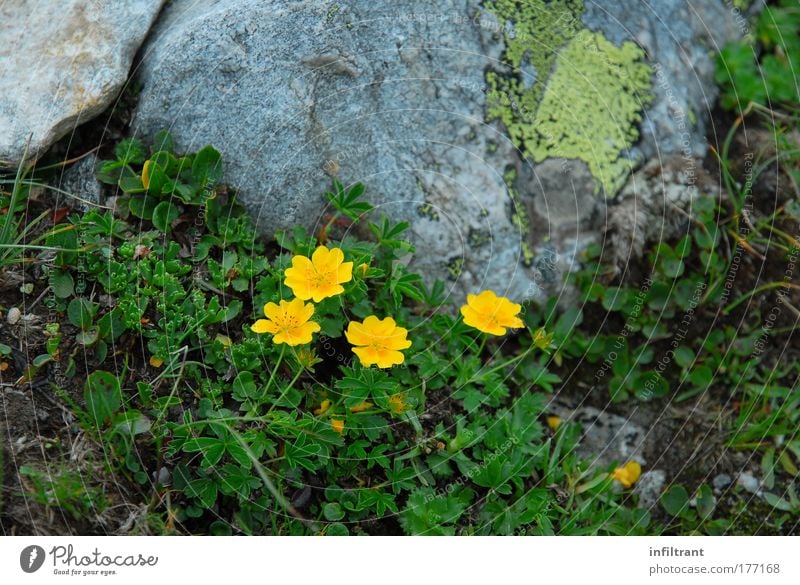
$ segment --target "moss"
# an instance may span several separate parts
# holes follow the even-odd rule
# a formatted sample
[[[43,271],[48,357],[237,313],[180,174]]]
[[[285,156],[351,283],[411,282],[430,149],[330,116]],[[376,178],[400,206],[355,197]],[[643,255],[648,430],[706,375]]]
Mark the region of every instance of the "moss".
[[[438,213],[432,204],[428,202],[426,202],[421,205],[417,207],[417,212],[418,216],[430,219],[432,221],[439,221],[440,218]]]
[[[450,280],[457,280],[460,276],[462,274],[464,261],[463,257],[459,256],[451,259],[447,264],[448,276]]]
[[[601,34],[589,31],[583,27],[581,20],[584,8],[582,0],[496,0],[485,5],[502,22],[512,22],[505,35],[506,49],[502,58],[508,67],[508,72],[488,71],[487,119],[500,119],[517,147],[538,162],[551,157],[581,159],[587,163],[600,188],[610,197],[620,188],[632,164],[622,156],[639,137],[637,124],[641,119],[641,110],[650,101],[651,69],[642,62],[644,52],[630,41],[617,48]]]
[[[480,229],[470,228],[467,239],[468,244],[475,249],[482,247],[491,242],[492,239],[489,231]]]
[[[332,4],[328,10],[325,17],[325,24],[330,25],[333,21],[341,9],[340,4]]]

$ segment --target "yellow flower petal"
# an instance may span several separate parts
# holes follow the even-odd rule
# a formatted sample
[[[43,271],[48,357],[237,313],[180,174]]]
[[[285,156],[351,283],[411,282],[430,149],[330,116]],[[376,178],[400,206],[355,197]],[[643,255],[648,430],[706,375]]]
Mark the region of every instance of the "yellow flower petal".
[[[405,356],[400,350],[407,349],[411,346],[412,342],[407,339],[407,329],[398,326],[392,317],[387,317],[382,320],[371,314],[362,323],[350,322],[345,333],[346,338],[353,346],[353,351],[365,367],[376,365],[381,368],[386,368],[403,363]]]
[[[149,360],[149,364],[152,366],[157,368],[162,366],[164,362],[164,360],[155,356],[151,356]]]
[[[362,412],[368,410],[373,407],[373,404],[369,402],[366,401],[350,408],[350,412],[357,413]]]
[[[331,426],[338,434],[342,435],[344,430],[345,424],[344,420],[338,419],[332,419],[330,422]]]
[[[616,468],[611,474],[611,477],[620,482],[625,489],[632,487],[640,477],[641,473],[641,465],[635,461],[629,461],[624,466]]]
[[[301,299],[296,298],[291,301],[281,300],[279,305],[268,303],[264,306],[264,313],[268,318],[258,320],[251,326],[251,330],[258,334],[269,333],[273,334],[273,343],[278,344],[284,343],[291,346],[302,345],[311,342],[313,333],[320,331],[320,325],[310,320],[314,312],[314,305],[304,303]]]
[[[522,308],[520,304],[514,303],[504,297],[499,297],[492,290],[482,291],[479,295],[467,294],[467,303],[460,308],[465,324],[488,334],[499,336],[506,334],[508,328],[514,329],[523,328],[524,324],[518,315]]]
[[[324,414],[330,408],[331,404],[331,400],[325,400],[321,401],[320,407],[314,410],[314,414],[319,416],[320,415]]]
[[[311,258],[303,256],[295,256],[292,260],[292,266],[286,269],[284,282],[292,291],[297,298],[303,300],[311,299],[315,302],[343,293],[345,289],[340,285],[352,280],[352,262],[344,262],[344,254],[340,248],[329,249],[324,246],[319,246],[312,254]]]
[[[558,429],[561,424],[561,418],[557,416],[547,416],[547,423],[549,428],[554,431]]]
[[[274,323],[265,319],[259,319],[251,326],[251,330],[256,333],[260,334],[269,333],[275,333],[276,328]]]

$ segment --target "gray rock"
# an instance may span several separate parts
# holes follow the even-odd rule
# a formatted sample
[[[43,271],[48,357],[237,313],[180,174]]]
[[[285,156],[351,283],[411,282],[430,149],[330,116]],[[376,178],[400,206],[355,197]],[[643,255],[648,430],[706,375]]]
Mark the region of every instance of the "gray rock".
[[[11,307],[6,316],[7,323],[10,325],[16,325],[20,320],[22,316],[20,309],[16,307]]]
[[[606,469],[613,465],[623,465],[629,461],[636,461],[643,465],[646,463],[643,453],[647,433],[642,427],[628,418],[589,406],[582,406],[574,409],[562,404],[555,403],[550,406],[550,410],[566,421],[580,423],[582,431],[578,451],[582,458],[601,468]]]
[[[638,508],[649,509],[654,508],[658,503],[666,481],[666,473],[664,470],[656,469],[643,472],[639,479],[634,486],[634,493],[639,496],[638,503]]]
[[[346,183],[365,182],[370,199],[393,220],[409,220],[417,252],[410,263],[428,279],[449,279],[454,296],[490,287],[517,300],[536,298],[561,286],[563,273],[573,268],[575,252],[599,236],[605,216],[605,203],[595,196],[597,181],[580,161],[543,161],[535,166],[522,156],[500,122],[486,123],[487,69],[502,67],[505,34],[516,34],[513,22],[501,22],[476,0],[447,0],[425,4],[412,0],[384,3],[359,0],[342,4],[311,0],[303,2],[236,0],[175,0],[167,6],[147,44],[139,76],[144,88],[132,124],[142,138],[169,127],[182,149],[195,150],[210,142],[225,155],[227,180],[240,190],[240,198],[265,234],[300,223],[311,229],[320,225],[327,210],[320,194],[329,187],[332,175]],[[641,144],[622,157],[653,156],[662,142],[677,153],[688,140],[690,155],[702,153],[705,141],[702,119],[714,97],[712,47],[733,31],[722,2],[711,0],[695,11],[683,0],[662,0],[656,8],[636,0],[615,1],[614,6],[588,0],[581,22],[618,44],[627,39],[642,43],[652,64],[658,64],[668,83],[653,85],[654,104],[645,115]],[[549,73],[522,63],[524,87],[547,83]],[[599,135],[591,137],[598,143],[609,137]]]
[[[642,254],[646,245],[688,233],[689,214],[693,203],[701,197],[715,198],[719,192],[719,183],[703,169],[702,162],[692,158],[687,159],[675,154],[651,160],[642,168],[633,174],[616,199],[608,205],[606,227],[613,260],[620,269]]]
[[[748,472],[741,472],[737,479],[737,485],[741,486],[747,492],[758,495],[761,491],[761,483],[755,476]]]
[[[0,162],[18,164],[27,150],[27,158],[36,157],[77,125],[99,114],[107,108],[125,83],[134,55],[159,11],[163,0],[132,0],[109,2],[78,0],[6,0],[0,4],[0,60],[2,71],[3,90],[0,95]]]
[[[102,197],[102,184],[96,179],[95,170],[98,160],[95,154],[91,154],[73,165],[63,172],[56,186],[64,193],[57,193],[57,203],[67,205],[81,212],[86,212],[93,208],[101,205]]]
[[[658,2],[622,1],[611,2],[587,1],[583,21],[589,29],[601,31],[613,42],[618,44],[627,39],[632,39],[645,50],[654,69],[654,98],[643,120],[641,140],[638,147],[647,160],[673,154],[691,158],[705,155],[707,148],[707,121],[715,104],[718,91],[714,81],[715,65],[714,56],[728,42],[743,34],[740,21],[732,3],[715,0],[659,0]]]
[[[720,495],[724,491],[732,484],[733,480],[730,475],[723,473],[719,474],[713,478],[712,483],[713,490],[715,494]]]

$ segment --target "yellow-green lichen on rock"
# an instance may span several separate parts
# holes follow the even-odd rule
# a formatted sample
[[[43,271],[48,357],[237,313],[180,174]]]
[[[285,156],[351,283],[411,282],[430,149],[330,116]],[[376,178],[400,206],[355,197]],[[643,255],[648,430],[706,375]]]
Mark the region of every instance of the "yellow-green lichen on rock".
[[[500,119],[517,147],[537,162],[553,157],[582,160],[587,163],[597,183],[596,192],[604,191],[607,196],[613,196],[623,184],[632,162],[622,156],[639,138],[637,123],[641,120],[641,112],[651,99],[651,68],[643,62],[644,53],[637,45],[628,41],[617,47],[602,35],[585,29],[580,19],[584,9],[582,0],[496,0],[485,5],[501,22],[510,24],[505,35],[506,48],[503,58],[512,73],[488,71],[487,119]],[[534,69],[535,81],[532,85],[524,72],[526,67]]]
[[[608,196],[613,196],[621,187],[631,168],[631,161],[623,157],[623,153],[635,143],[639,136],[638,124],[641,120],[641,111],[650,102],[651,68],[643,62],[644,53],[635,43],[625,42],[618,48],[600,34],[584,29],[559,53],[554,72],[550,78],[535,117],[525,137],[527,150],[534,160],[540,162],[551,157],[582,160],[587,163],[593,175]]]
[[[583,0],[555,0],[548,2],[541,0],[494,0],[485,4],[486,8],[497,16],[501,23],[511,22],[511,27],[507,30],[504,38],[506,46],[503,59],[512,69],[513,75],[509,76],[493,71],[487,71],[487,81],[489,88],[487,95],[487,114],[489,119],[500,119],[505,125],[513,141],[519,146],[523,142],[525,121],[529,122],[539,105],[544,89],[542,81],[547,79],[560,49],[574,37],[582,26],[579,18],[583,11]],[[535,80],[521,75],[528,64],[537,76]]]

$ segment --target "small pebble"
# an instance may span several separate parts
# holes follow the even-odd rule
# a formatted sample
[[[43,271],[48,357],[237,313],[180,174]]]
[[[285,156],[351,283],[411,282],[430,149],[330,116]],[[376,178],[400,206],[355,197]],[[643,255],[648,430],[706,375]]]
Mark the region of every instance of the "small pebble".
[[[666,482],[666,473],[664,470],[657,469],[644,472],[635,485],[634,492],[639,495],[638,508],[651,509],[657,505],[664,486]]]
[[[746,472],[743,472],[738,475],[737,484],[741,486],[746,491],[754,494],[758,492],[760,487],[760,483],[758,479],[751,474]]]
[[[715,493],[718,494],[720,493],[730,486],[733,480],[729,474],[722,473],[714,477],[712,481],[712,486]]]
[[[21,317],[21,312],[18,308],[13,307],[8,311],[6,319],[9,325],[16,325],[20,321]]]
[[[170,485],[171,475],[169,470],[165,467],[161,467],[158,471],[157,476],[155,477],[157,485],[165,486]]]

